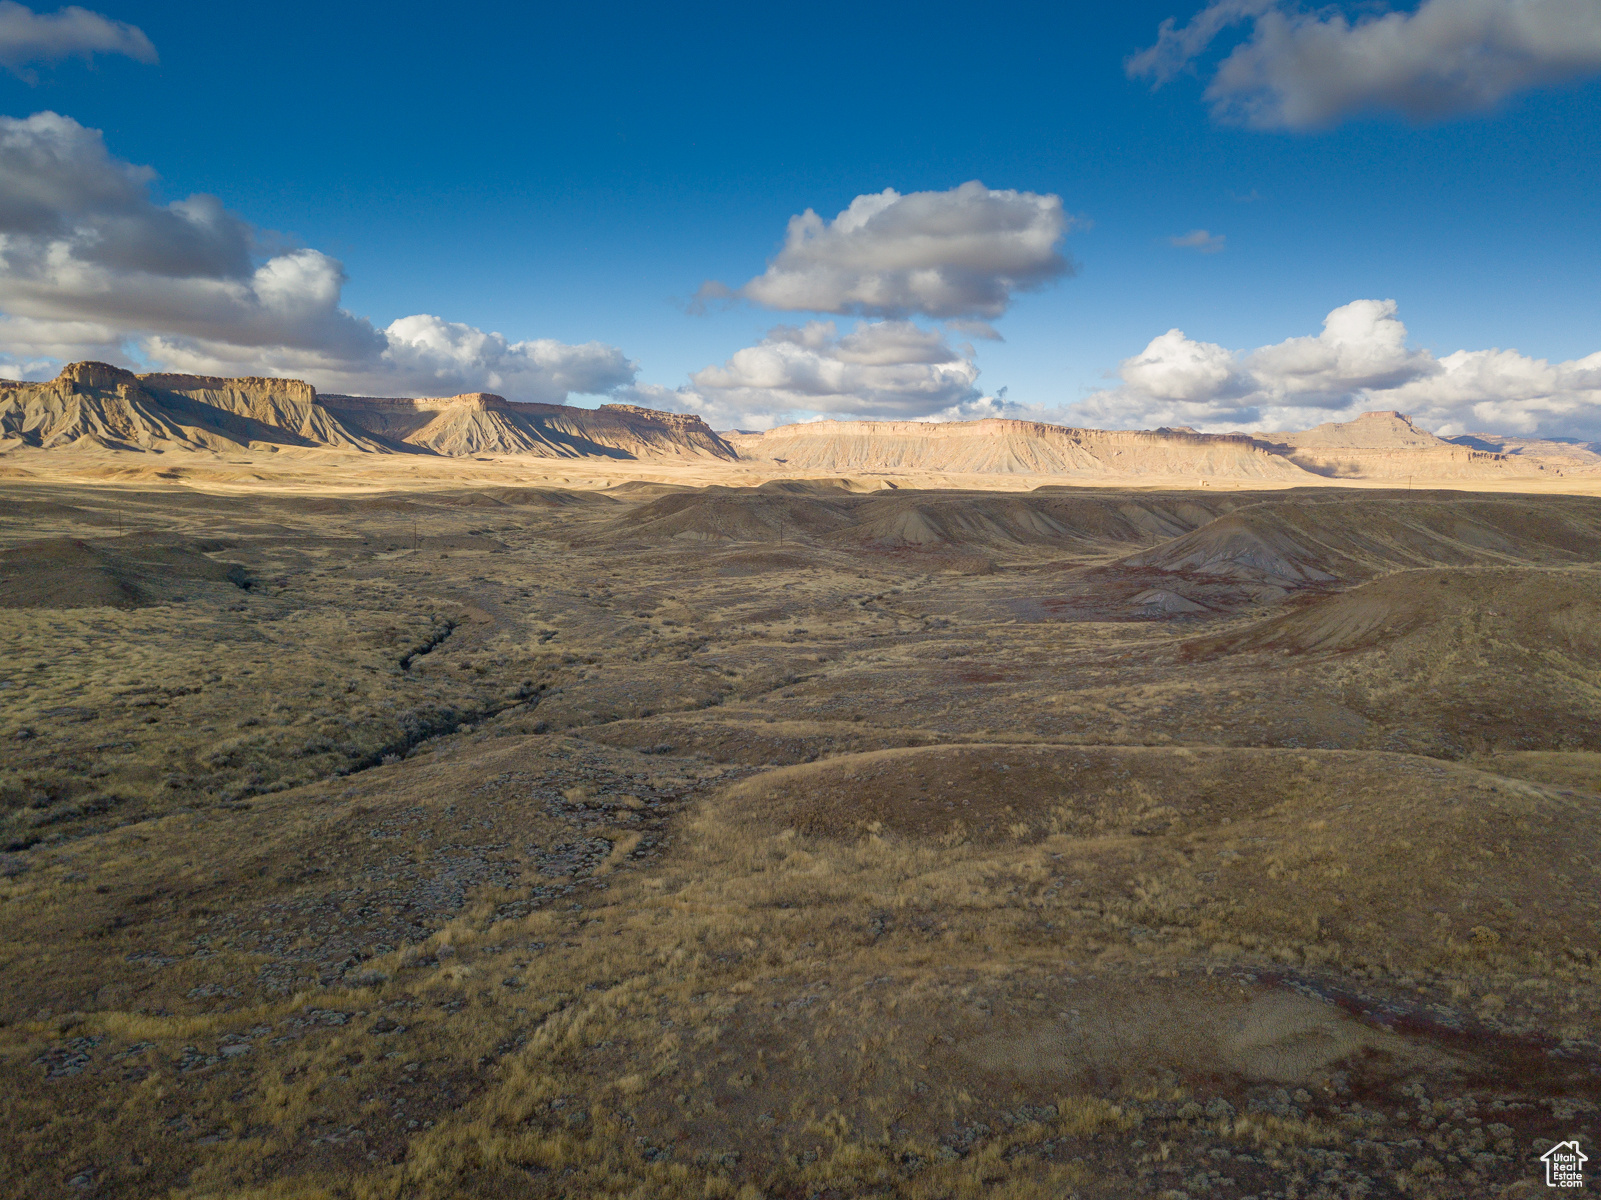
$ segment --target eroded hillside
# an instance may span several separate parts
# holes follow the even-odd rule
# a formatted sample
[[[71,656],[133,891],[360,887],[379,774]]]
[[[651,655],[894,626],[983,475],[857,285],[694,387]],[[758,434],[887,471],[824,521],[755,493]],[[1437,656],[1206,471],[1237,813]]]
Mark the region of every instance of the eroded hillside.
[[[0,453],[22,451],[199,452],[317,450],[368,455],[420,454],[445,456],[506,455],[540,458],[650,458],[654,456],[732,459],[735,453],[699,419],[618,404],[592,410],[549,404],[518,404],[484,392],[438,399],[386,399],[319,395],[309,384],[296,380],[131,373],[99,362],[70,363],[54,382],[0,385]]]
[[[744,488],[493,489],[331,496],[11,485],[0,498],[0,877],[4,1196],[629,1196],[1500,1196],[1536,1180],[1536,1149],[1595,1126],[1601,1094],[1601,901],[1601,500],[1397,491],[914,491],[827,479]]]

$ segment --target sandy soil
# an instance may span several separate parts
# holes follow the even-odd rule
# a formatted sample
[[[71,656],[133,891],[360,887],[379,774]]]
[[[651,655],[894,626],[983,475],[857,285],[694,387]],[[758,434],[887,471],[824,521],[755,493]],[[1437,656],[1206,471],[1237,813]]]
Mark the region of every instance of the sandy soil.
[[[603,490],[631,484],[651,483],[687,487],[754,487],[771,481],[842,480],[855,491],[893,488],[992,491],[1030,491],[1040,488],[1243,491],[1330,487],[1404,491],[1440,490],[1543,495],[1601,495],[1601,475],[1571,474],[1550,477],[1461,475],[1335,479],[1308,475],[1289,480],[1143,474],[1133,477],[900,470],[854,472],[847,476],[759,460],[729,461],[714,458],[556,459],[481,456],[465,459],[347,454],[332,451],[290,449],[261,454],[244,451],[216,456],[194,452],[138,455],[84,450],[0,453],[0,482],[121,484],[155,489],[174,484],[210,492],[261,491],[338,494],[400,490],[530,486]]]

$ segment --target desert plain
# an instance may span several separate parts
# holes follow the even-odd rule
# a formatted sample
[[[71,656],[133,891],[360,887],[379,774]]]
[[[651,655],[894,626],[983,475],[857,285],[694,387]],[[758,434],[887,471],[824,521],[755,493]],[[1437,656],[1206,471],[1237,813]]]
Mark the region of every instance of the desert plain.
[[[1385,415],[1311,436],[980,429],[822,429],[720,435],[632,411],[532,418],[479,397],[435,404],[303,395],[263,408],[260,383],[104,374],[1,393],[0,518],[0,930],[0,1194],[22,1198],[872,1197],[1465,1198],[1543,1194],[1539,1152],[1601,1124],[1601,459],[1586,447],[1439,440]]]

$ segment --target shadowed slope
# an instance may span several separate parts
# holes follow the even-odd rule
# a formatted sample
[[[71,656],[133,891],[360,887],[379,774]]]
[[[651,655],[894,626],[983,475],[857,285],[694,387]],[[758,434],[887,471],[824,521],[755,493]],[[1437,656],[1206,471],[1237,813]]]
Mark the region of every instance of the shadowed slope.
[[[1475,644],[1491,653],[1512,651],[1552,660],[1567,657],[1579,671],[1601,672],[1601,575],[1589,570],[1477,569],[1400,571],[1341,593],[1322,597],[1246,630],[1187,642],[1186,654],[1192,658],[1239,652],[1274,651],[1296,654],[1324,654],[1365,650],[1400,643],[1426,657]]]
[[[663,456],[734,460],[735,452],[699,418],[623,405],[606,405],[593,410],[564,405],[513,402],[491,393],[468,393],[452,397],[409,399],[330,395],[322,402],[347,422],[382,436],[445,456],[516,455],[551,458],[604,457],[622,459]]]
[[[1345,705],[1370,720],[1397,729],[1433,730],[1443,754],[1525,750],[1601,750],[1601,573],[1586,569],[1458,568],[1398,572],[1335,595],[1323,596],[1251,627],[1186,642],[1180,656],[1191,661],[1250,654],[1340,657],[1335,680]]]
[[[393,453],[392,449],[378,440],[347,427],[319,402],[316,391],[300,380],[259,378],[225,378],[167,374],[140,375],[140,383],[170,411],[191,418],[191,423],[211,426],[238,439],[240,435],[264,428],[276,431],[276,439],[294,444],[376,453]],[[245,423],[227,422],[228,415]]]
[[[75,447],[134,450],[210,448],[221,440],[187,428],[161,409],[160,403],[131,373],[97,363],[77,363],[67,366],[56,380],[39,384],[7,384],[0,388],[0,448],[58,449]]]
[[[802,487],[763,485],[759,488],[675,492],[646,503],[616,522],[605,537],[657,539],[674,538],[748,541],[824,538],[837,545],[899,550],[1004,549],[1051,547],[1078,549],[1177,537],[1248,500],[1218,495],[1141,496],[1035,493],[995,495],[888,489],[863,495],[805,480]]]
[[[645,503],[612,526],[608,536],[614,539],[668,539],[776,542],[823,536],[845,527],[851,520],[852,500],[753,491],[747,493],[718,491],[673,493]]]
[[[1291,588],[1340,580],[1356,581],[1397,569],[1427,566],[1589,562],[1601,554],[1601,502],[1578,498],[1557,500],[1462,498],[1430,492],[1411,498],[1308,500],[1263,503],[1227,515],[1165,545],[1121,559],[1117,566],[1263,582]]]
[[[204,582],[248,586],[248,575],[241,566],[213,560],[191,543],[130,538],[96,546],[77,539],[46,539],[0,551],[0,608],[68,609],[102,607],[135,608],[161,602],[176,584]]]
[[[1056,495],[1040,492],[1017,496],[968,496],[934,493],[900,492],[874,496],[855,509],[856,523],[839,537],[869,544],[894,547],[943,545],[990,547],[1148,542],[1154,537],[1176,538],[1235,506],[1234,498],[1097,495]]]
[[[734,460],[736,453],[698,418],[618,404],[591,411],[562,405],[516,404],[487,393],[423,400],[320,396],[308,383],[290,379],[209,377],[159,373],[140,376],[100,362],[70,363],[54,382],[0,385],[0,450],[78,448],[169,452],[301,448],[388,455],[398,452],[449,456],[498,455],[571,458],[674,458]]]
[[[374,453],[391,453],[382,443],[348,429],[317,403],[315,391],[300,381],[256,378],[227,379],[164,374],[140,376],[102,363],[85,362],[66,365],[57,379],[46,383],[9,385],[0,390],[0,448],[62,449],[66,448],[168,452],[322,447]]]

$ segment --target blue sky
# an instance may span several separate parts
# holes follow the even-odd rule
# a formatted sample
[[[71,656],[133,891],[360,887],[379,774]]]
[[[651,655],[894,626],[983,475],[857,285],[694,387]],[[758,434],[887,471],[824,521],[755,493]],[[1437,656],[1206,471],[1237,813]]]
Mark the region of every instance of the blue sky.
[[[341,307],[379,329],[415,313],[523,339],[611,346],[638,370],[600,369],[594,387],[625,399],[704,409],[722,424],[829,415],[1076,415],[1106,424],[1185,423],[1217,428],[1347,414],[1427,377],[1451,352],[1511,349],[1555,365],[1601,351],[1601,54],[1577,53],[1534,80],[1509,79],[1502,96],[1430,104],[1394,87],[1309,126],[1215,113],[1203,94],[1221,59],[1254,35],[1261,15],[1302,11],[1264,0],[1158,89],[1125,68],[1171,17],[1181,29],[1205,7],[1194,2],[1034,5],[979,11],[969,5],[881,4],[797,10],[754,5],[435,5],[129,3],[97,5],[107,19],[142,30],[159,61],[119,52],[27,62],[0,76],[0,113],[17,120],[48,110],[102,134],[110,159],[152,167],[155,205],[208,193],[259,233],[254,259],[308,246],[344,265]],[[778,253],[789,218],[810,208],[829,222],[861,194],[943,192],[967,181],[1060,199],[1076,274],[1015,295],[993,325],[1005,341],[975,340],[915,307],[901,313],[982,372],[938,411],[865,398],[799,406],[793,387],[765,407],[748,386],[707,396],[689,377],[763,341],[772,327],[831,319],[846,338],[856,316],[714,303],[698,315],[687,303],[706,279],[740,287]],[[1328,313],[1357,300],[1396,300],[1396,312],[1367,323],[1415,375],[1381,388],[1359,372],[1289,396],[1250,359],[1253,349],[1318,334]],[[1482,399],[1409,391],[1443,428],[1494,418],[1523,431],[1590,434],[1601,383],[1578,368],[1544,387],[1563,396],[1536,402],[1484,383]],[[1224,384],[1135,386],[1115,372],[1175,327],[1196,344],[1235,352]],[[273,351],[161,357],[134,322],[119,349],[127,362],[217,362],[356,387],[365,377]],[[15,374],[43,375],[69,346],[27,329],[0,343]],[[1601,7],[1588,0],[1534,0],[1584,36],[1601,34]],[[1195,229],[1224,239],[1216,253],[1170,244]],[[1431,0],[1443,8],[1497,8],[1496,0]],[[149,318],[150,335],[196,336]],[[0,296],[0,312],[27,317],[26,304]],[[1384,330],[1404,321],[1404,353]]]

